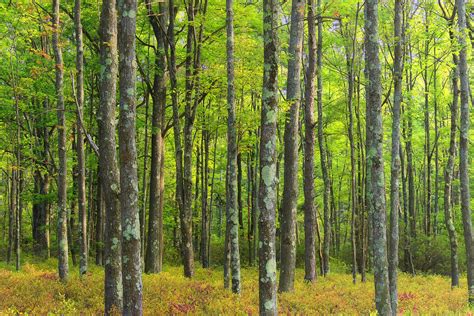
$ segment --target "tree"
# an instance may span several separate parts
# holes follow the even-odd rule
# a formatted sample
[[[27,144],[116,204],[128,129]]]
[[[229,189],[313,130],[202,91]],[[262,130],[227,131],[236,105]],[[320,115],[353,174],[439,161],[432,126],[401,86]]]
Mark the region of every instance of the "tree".
[[[122,285],[122,262],[121,258],[122,250],[122,238],[120,204],[119,198],[120,190],[119,174],[117,161],[115,131],[116,127],[115,118],[117,59],[117,25],[116,4],[115,0],[104,0],[102,6],[99,29],[100,45],[100,64],[103,70],[99,82],[100,99],[98,115],[98,140],[100,153],[99,158],[99,173],[101,181],[101,191],[103,195],[105,204],[105,276],[104,297],[106,314],[111,314],[117,311],[122,311],[123,298]]]
[[[232,292],[237,293],[241,292],[240,267],[239,238],[238,208],[237,201],[237,144],[235,116],[235,97],[234,74],[234,30],[233,21],[234,17],[233,10],[233,0],[226,0],[226,22],[227,40],[226,44],[227,60],[227,109],[228,113],[227,124],[227,169],[226,192],[226,213],[227,217],[226,224],[228,227],[229,235],[228,237],[230,245],[230,261],[232,280]]]
[[[277,315],[276,278],[275,233],[276,189],[277,184],[276,177],[276,170],[277,166],[276,159],[276,126],[278,114],[278,52],[279,46],[277,30],[278,24],[278,2],[274,0],[264,0],[263,4],[264,70],[261,115],[260,154],[260,179],[258,204],[260,213],[259,222],[259,307],[261,315]]]
[[[324,234],[323,245],[323,275],[326,276],[329,272],[329,254],[331,238],[330,200],[330,194],[331,186],[328,171],[327,155],[326,148],[324,144],[323,117],[323,103],[322,99],[323,93],[322,65],[323,31],[321,9],[321,0],[317,0],[317,22],[318,36],[316,52],[316,57],[317,95],[318,125],[317,135],[320,154],[320,161],[323,180],[324,185],[323,190],[323,223],[324,225],[323,230]]]
[[[315,124],[314,119],[314,85],[316,70],[316,33],[315,26],[316,22],[315,15],[315,5],[314,0],[308,0],[308,9],[307,13],[308,27],[308,65],[306,71],[305,94],[304,104],[305,108],[304,117],[305,121],[304,156],[304,221],[305,243],[305,280],[312,282],[316,279],[316,256],[315,249],[316,245],[315,238],[316,212],[314,201],[315,194],[314,185],[314,147],[315,143],[314,128]]]
[[[294,274],[296,259],[296,213],[298,193],[298,144],[299,110],[301,102],[301,90],[300,86],[301,78],[301,60],[303,41],[305,1],[301,0],[292,0],[290,36],[288,53],[289,55],[288,66],[287,89],[287,100],[290,104],[290,110],[287,112],[284,135],[284,186],[281,225],[281,252],[285,254],[281,258],[281,270],[279,284],[279,291],[284,292],[293,291],[294,287]]]
[[[123,294],[123,315],[139,315],[143,314],[142,299],[141,256],[140,223],[139,219],[138,198],[137,154],[136,147],[136,100],[135,77],[136,73],[135,60],[135,44],[137,1],[132,0],[119,1],[117,9],[118,19],[118,39],[117,43],[119,56],[119,92],[120,96],[119,139],[120,171],[120,198],[122,234],[122,272]]]
[[[150,273],[156,273],[161,272],[162,268],[163,228],[163,219],[162,208],[160,208],[160,184],[161,180],[160,175],[161,160],[165,158],[161,155],[163,143],[162,134],[162,120],[166,104],[166,61],[165,50],[166,32],[165,28],[166,24],[166,6],[162,3],[159,4],[159,15],[156,15],[152,9],[151,2],[147,2],[147,7],[149,18],[158,46],[155,53],[155,71],[152,90],[153,111],[152,116],[152,127],[150,185],[149,215],[148,238],[145,262],[145,272]]]
[[[368,0],[365,4],[365,27],[366,85],[366,114],[367,178],[368,190],[367,195],[372,233],[372,240],[375,292],[375,299],[377,311],[380,315],[388,315],[392,313],[391,309],[388,273],[387,250],[386,223],[384,171],[384,166],[382,149],[383,131],[381,109],[381,73],[379,56],[378,15],[378,1],[374,0]]]
[[[81,18],[81,0],[75,0],[74,14],[74,18],[76,38],[76,68],[77,84],[76,88],[77,122],[77,140],[76,144],[78,171],[77,181],[78,195],[78,205],[80,225],[79,227],[80,241],[80,275],[84,275],[87,271],[88,254],[87,229],[86,193],[85,161],[83,131],[83,125],[82,121],[83,113],[84,94],[83,59],[83,40]]]
[[[402,95],[403,53],[402,49],[403,47],[404,33],[402,24],[403,4],[401,0],[395,0],[394,30],[394,37],[396,41],[394,55],[393,77],[394,79],[394,94],[392,121],[392,136],[391,159],[390,205],[390,237],[389,272],[391,307],[392,313],[396,316],[397,310],[398,297],[397,284],[398,254],[399,231],[398,224],[398,215],[400,208],[400,193],[399,188],[400,166],[400,122]]]
[[[55,83],[57,102],[58,140],[58,154],[59,158],[58,181],[58,263],[59,278],[64,282],[68,280],[68,246],[67,223],[68,218],[67,211],[67,168],[66,145],[66,133],[65,110],[63,91],[63,63],[62,52],[60,44],[60,19],[59,12],[60,0],[53,0],[53,28],[52,43],[55,56]]]
[[[474,243],[473,239],[470,200],[469,171],[469,154],[468,150],[470,118],[469,113],[469,78],[467,61],[466,36],[467,29],[466,26],[466,1],[462,0],[456,0],[458,20],[458,40],[460,48],[458,70],[459,68],[460,94],[460,112],[461,116],[460,129],[460,144],[459,148],[460,156],[460,163],[459,167],[461,191],[461,208],[463,221],[464,237],[466,252],[469,304],[474,304]]]

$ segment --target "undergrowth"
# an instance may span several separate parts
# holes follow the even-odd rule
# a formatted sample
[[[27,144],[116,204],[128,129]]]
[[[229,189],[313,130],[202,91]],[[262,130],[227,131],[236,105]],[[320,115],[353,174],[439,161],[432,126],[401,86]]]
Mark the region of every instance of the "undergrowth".
[[[20,272],[12,271],[11,267],[0,264],[0,314],[26,314],[30,315],[47,314],[103,314],[103,273],[100,267],[92,266],[86,277],[80,279],[75,267],[71,270],[69,282],[65,285],[58,281],[54,260],[41,263],[25,264]],[[258,315],[258,271],[254,268],[246,268],[242,270],[242,293],[240,297],[231,293],[223,288],[222,269],[197,269],[195,277],[191,280],[182,277],[182,268],[166,266],[163,272],[157,275],[144,275],[144,313],[148,315],[183,314],[230,315]],[[320,277],[312,284],[303,282],[304,271],[298,268],[296,276],[295,292],[278,295],[279,314],[317,315],[340,314],[375,314],[373,282],[369,274],[367,282],[353,285],[349,274],[334,273],[325,278]],[[404,314],[453,314],[466,315],[470,313],[466,305],[467,295],[465,277],[461,281],[461,288],[450,289],[450,278],[435,275],[421,276],[412,276],[402,273],[399,277],[399,311]]]

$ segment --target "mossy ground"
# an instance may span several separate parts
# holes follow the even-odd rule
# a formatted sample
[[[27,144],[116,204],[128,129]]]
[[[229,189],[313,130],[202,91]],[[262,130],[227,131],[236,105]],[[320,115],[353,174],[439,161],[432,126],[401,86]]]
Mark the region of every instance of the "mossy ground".
[[[10,267],[0,264],[0,314],[26,314],[35,315],[51,313],[56,314],[103,314],[103,273],[101,268],[92,266],[87,276],[81,280],[75,267],[71,269],[69,283],[63,284],[59,283],[53,260],[45,263],[24,264],[21,272],[12,271]],[[166,266],[165,271],[157,275],[144,275],[144,307],[146,315],[184,314],[229,315],[258,315],[258,274],[255,268],[242,269],[242,295],[238,297],[223,289],[222,269],[197,269],[195,278],[188,280],[182,276],[182,268]],[[350,275],[337,272],[325,278],[319,277],[314,284],[303,283],[303,270],[298,269],[296,275],[295,293],[278,294],[278,306],[281,314],[301,315],[358,314],[368,315],[374,312],[373,295],[374,291],[371,275],[366,283],[352,284]],[[451,314],[468,315],[466,281],[462,279],[460,288],[451,289],[449,278],[441,276],[410,276],[402,273],[399,278],[399,292],[400,312],[407,314]]]

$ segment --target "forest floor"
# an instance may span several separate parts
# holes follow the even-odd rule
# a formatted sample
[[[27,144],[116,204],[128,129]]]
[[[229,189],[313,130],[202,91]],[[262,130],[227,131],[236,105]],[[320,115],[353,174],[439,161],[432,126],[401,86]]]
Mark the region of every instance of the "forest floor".
[[[9,314],[103,314],[103,275],[102,269],[93,265],[85,278],[80,279],[77,272],[77,267],[71,268],[69,281],[66,285],[59,282],[54,268],[56,263],[52,260],[45,263],[24,264],[21,272],[12,271],[10,267],[0,264],[0,315]],[[242,270],[242,293],[240,297],[223,289],[222,269],[197,269],[195,277],[191,280],[182,277],[182,268],[166,266],[163,272],[158,275],[144,275],[144,311],[146,315],[186,314],[215,315],[227,314],[236,315],[258,315],[258,273],[255,268],[246,268]],[[374,314],[373,289],[372,276],[368,276],[368,282],[352,285],[350,274],[334,273],[325,278],[318,277],[316,283],[308,284],[303,282],[304,271],[298,268],[294,293],[278,294],[278,306],[281,314],[315,315],[344,314]],[[449,278],[442,276],[410,276],[406,274],[399,274],[399,312],[405,314],[442,314],[471,315],[466,304],[467,300],[466,279],[462,278],[460,288],[451,289]]]

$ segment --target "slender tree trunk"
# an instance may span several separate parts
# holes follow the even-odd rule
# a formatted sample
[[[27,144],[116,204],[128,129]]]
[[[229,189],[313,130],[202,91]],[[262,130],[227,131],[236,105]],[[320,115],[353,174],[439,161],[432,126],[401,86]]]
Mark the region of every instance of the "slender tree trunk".
[[[323,34],[321,11],[321,0],[317,0],[318,37],[317,46],[317,58],[316,56],[317,64],[316,68],[317,70],[317,97],[318,119],[318,130],[317,134],[320,154],[320,161],[324,184],[323,193],[323,247],[323,275],[326,276],[329,272],[329,256],[331,231],[330,212],[330,184],[328,172],[326,150],[324,145],[323,122],[322,97],[323,93],[322,68],[322,32]]]
[[[448,154],[448,159],[444,174],[445,183],[444,190],[444,208],[445,222],[448,234],[450,245],[451,273],[451,286],[455,287],[459,286],[458,248],[455,224],[454,223],[454,216],[452,208],[452,185],[454,174],[454,168],[456,152],[456,139],[457,131],[458,109],[459,90],[458,85],[458,74],[457,63],[458,65],[457,55],[453,55],[455,67],[453,70],[452,78],[453,98],[451,105],[451,116],[450,139]]]
[[[187,229],[189,226],[184,215],[184,193],[183,170],[183,153],[181,137],[181,124],[179,114],[179,108],[177,91],[178,87],[177,78],[176,55],[174,27],[175,21],[175,9],[174,0],[169,0],[169,26],[168,31],[169,57],[169,66],[171,89],[171,94],[173,114],[173,125],[176,162],[176,199],[179,211],[183,245],[181,245],[182,251],[185,277],[191,277],[189,264],[194,262],[189,262],[187,254],[192,254],[192,234],[188,234]]]
[[[275,225],[276,193],[277,182],[276,173],[276,153],[278,106],[278,65],[279,61],[278,54],[279,46],[277,33],[279,22],[278,16],[279,8],[278,0],[264,0],[263,4],[264,56],[264,69],[261,116],[260,163],[260,178],[258,207],[260,212],[259,225],[259,305],[260,315],[277,315],[278,311],[277,306],[276,275]]]
[[[307,16],[308,22],[308,65],[306,71],[305,98],[304,104],[305,106],[305,117],[304,160],[304,221],[305,243],[305,280],[312,282],[316,279],[316,255],[315,251],[316,245],[315,237],[316,215],[316,209],[314,201],[315,196],[314,181],[315,168],[314,163],[314,152],[315,140],[314,129],[315,125],[314,118],[314,101],[316,66],[316,33],[315,26],[316,22],[315,13],[316,8],[314,0],[308,0],[307,6],[308,8]]]
[[[141,258],[140,253],[141,246],[138,201],[137,153],[136,146],[136,95],[135,82],[136,78],[135,55],[135,40],[137,5],[137,0],[120,0],[117,7],[118,21],[119,78],[120,106],[120,113],[118,130],[119,134],[120,176],[120,198],[122,230],[122,272],[123,294],[124,301],[123,310],[123,315],[139,315],[143,314],[142,301]]]
[[[105,219],[104,208],[105,210],[104,203],[104,197],[102,191],[102,185],[100,179],[98,179],[97,187],[96,192],[96,199],[97,199],[95,207],[96,216],[95,239],[96,248],[95,250],[96,254],[95,259],[96,265],[104,266],[104,228],[105,224],[104,219]],[[100,174],[100,170],[99,172],[96,174]],[[92,213],[92,207],[91,210]]]
[[[81,18],[81,0],[75,0],[74,15],[76,42],[76,72],[77,80],[76,92],[77,114],[77,143],[76,141],[78,175],[77,176],[78,200],[80,247],[80,276],[84,275],[87,271],[88,258],[87,237],[87,214],[85,205],[86,201],[85,155],[84,150],[82,119],[83,115],[84,92],[83,59],[83,40]]]
[[[391,310],[393,315],[397,314],[398,295],[397,278],[399,233],[398,216],[400,209],[400,192],[399,188],[400,168],[400,119],[401,113],[402,91],[403,57],[402,46],[403,48],[404,35],[402,23],[403,9],[403,4],[401,0],[395,0],[394,30],[394,37],[396,40],[394,55],[393,77],[394,85],[394,90],[392,116],[392,136],[391,159],[390,206],[390,212],[389,265],[389,276],[390,288]]]
[[[425,140],[425,169],[424,180],[426,196],[425,205],[425,232],[428,237],[431,233],[431,149],[430,126],[429,92],[428,62],[429,52],[429,43],[428,16],[428,12],[426,9],[425,14],[425,36],[426,38],[425,43],[424,60],[425,58],[424,75],[423,79],[424,81],[424,118]]]
[[[464,236],[466,250],[468,289],[469,298],[468,299],[470,305],[474,304],[474,243],[473,239],[470,200],[469,171],[469,154],[468,150],[469,142],[470,111],[469,106],[469,80],[466,41],[466,0],[456,0],[458,19],[458,40],[460,48],[459,55],[459,64],[458,64],[460,84],[460,110],[461,114],[460,131],[460,163],[459,170],[460,174],[461,196],[461,206],[463,222]]]
[[[287,86],[287,99],[290,103],[290,108],[286,115],[284,138],[284,186],[281,225],[281,253],[284,253],[281,257],[279,288],[279,292],[290,292],[294,290],[294,281],[296,257],[296,218],[298,191],[298,142],[299,112],[301,101],[300,75],[301,71],[301,63],[304,26],[305,0],[292,0],[289,52]]]
[[[433,233],[436,238],[438,231],[438,220],[439,202],[438,204],[439,196],[439,134],[438,111],[439,113],[437,95],[438,94],[437,87],[437,76],[438,58],[436,55],[436,41],[434,47],[434,52],[433,73],[433,77],[434,115],[435,140],[434,149],[435,176],[434,192],[433,215]]]
[[[183,207],[180,213],[181,223],[182,250],[184,267],[184,275],[189,278],[193,277],[194,273],[194,260],[193,237],[192,231],[193,225],[192,198],[192,173],[193,129],[195,113],[195,108],[193,108],[192,96],[193,84],[193,73],[192,69],[193,61],[193,52],[195,37],[195,21],[194,16],[195,10],[193,1],[189,1],[186,8],[188,21],[187,28],[186,54],[185,65],[185,118],[183,135],[184,141],[183,187]]]
[[[100,64],[103,70],[99,83],[100,102],[98,114],[99,144],[100,153],[99,158],[99,170],[101,182],[101,188],[105,203],[105,259],[105,287],[104,291],[105,307],[105,314],[109,315],[122,310],[123,301],[122,284],[122,263],[121,254],[122,245],[121,241],[122,237],[120,203],[119,204],[120,189],[119,174],[117,161],[115,132],[116,128],[115,118],[116,94],[117,59],[117,25],[116,4],[115,0],[103,0],[99,29],[100,43]]]
[[[9,217],[9,225],[8,238],[7,261],[7,265],[11,262],[16,241],[16,230],[15,228],[16,224],[17,202],[17,170],[13,168],[11,173],[10,188],[10,194]]]
[[[209,233],[208,200],[208,189],[209,167],[209,147],[210,135],[208,130],[204,129],[202,131],[203,148],[202,163],[202,169],[201,174],[202,178],[201,183],[202,183],[201,196],[201,243],[200,247],[202,264],[203,268],[208,268],[209,266],[208,241]]]
[[[367,0],[365,4],[365,48],[367,85],[366,86],[366,107],[367,145],[368,203],[373,240],[372,239],[373,251],[375,294],[375,299],[377,311],[380,315],[388,315],[392,314],[390,301],[390,296],[388,272],[387,251],[385,196],[384,171],[384,166],[382,149],[383,133],[381,106],[381,86],[379,53],[378,16],[378,0]]]
[[[60,0],[53,0],[53,48],[55,56],[55,85],[57,97],[58,143],[59,169],[58,170],[58,248],[58,268],[60,280],[64,282],[68,280],[68,252],[67,229],[67,181],[66,183],[67,173],[66,142],[66,133],[65,110],[63,92],[63,65],[62,52],[60,44],[60,21],[59,12]]]

